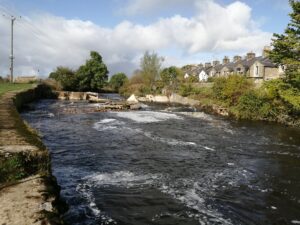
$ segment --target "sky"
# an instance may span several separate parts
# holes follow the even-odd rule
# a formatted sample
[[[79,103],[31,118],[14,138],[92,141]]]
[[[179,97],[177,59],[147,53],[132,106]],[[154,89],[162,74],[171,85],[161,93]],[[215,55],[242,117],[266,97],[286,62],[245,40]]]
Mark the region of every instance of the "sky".
[[[83,1],[77,0],[0,0],[0,68],[0,77],[9,74],[10,38],[10,18],[13,14],[16,18],[14,29],[14,54],[15,76],[35,75],[45,77],[58,66],[65,66],[76,69],[88,59],[90,51],[97,51],[102,55],[111,75],[118,72],[124,72],[130,76],[134,70],[139,68],[140,59],[146,51],[155,52],[160,56],[164,57],[163,67],[174,65],[179,66],[203,63],[215,60],[221,60],[225,56],[243,55],[251,51],[260,56],[264,46],[270,45],[273,33],[282,33],[289,21],[290,8],[287,0],[87,0]]]

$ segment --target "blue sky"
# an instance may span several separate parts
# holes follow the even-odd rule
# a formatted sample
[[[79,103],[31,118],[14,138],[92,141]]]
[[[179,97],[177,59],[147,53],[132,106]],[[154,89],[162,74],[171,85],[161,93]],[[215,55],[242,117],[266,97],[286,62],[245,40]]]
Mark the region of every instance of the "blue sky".
[[[288,14],[289,10],[288,0],[163,0],[88,0],[84,1],[74,0],[0,0],[1,12],[7,14],[12,13],[23,17],[16,22],[16,71],[20,74],[39,73],[44,76],[59,65],[63,65],[75,68],[85,61],[90,50],[97,50],[102,54],[112,74],[121,70],[130,74],[134,69],[138,68],[139,59],[145,50],[154,51],[165,57],[165,66],[172,65],[182,66],[188,63],[197,63],[217,59],[221,60],[224,55],[232,56],[236,54],[244,54],[248,51],[255,51],[258,55],[263,46],[269,44],[273,32],[282,33],[289,20]],[[2,27],[0,31],[5,34],[4,42],[8,45],[0,47],[0,52],[8,55],[9,38],[8,19],[1,18],[0,23]],[[1,75],[7,73],[8,60],[2,60],[0,71]],[[0,54],[0,58],[7,59],[7,56]],[[49,60],[40,59],[45,57]]]

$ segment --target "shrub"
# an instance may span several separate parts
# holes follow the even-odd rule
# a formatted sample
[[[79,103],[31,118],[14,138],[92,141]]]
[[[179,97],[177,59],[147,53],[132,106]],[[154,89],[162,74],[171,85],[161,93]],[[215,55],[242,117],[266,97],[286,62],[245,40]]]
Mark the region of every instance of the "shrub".
[[[192,94],[193,92],[193,88],[191,84],[182,84],[179,88],[179,94],[182,96],[186,97]]]
[[[127,74],[121,73],[116,73],[118,74],[114,74],[111,78],[109,82],[110,87],[116,92],[119,92],[119,89],[126,83],[128,79],[126,75]]]
[[[294,113],[299,114],[300,110],[300,94],[299,89],[292,86],[292,84],[285,82],[284,81],[280,79],[276,79],[271,81],[265,82],[261,89],[264,94],[267,98],[275,100],[280,101],[282,105],[284,105],[287,110],[291,113]]]
[[[217,99],[222,100],[227,104],[230,106],[233,106],[237,104],[240,97],[241,96],[248,91],[254,87],[253,82],[249,80],[245,77],[240,75],[230,75],[229,77],[225,77],[215,78],[215,81],[213,87],[214,97]]]
[[[261,96],[256,92],[252,90],[244,94],[240,97],[236,108],[236,114],[238,118],[247,119],[259,119],[270,118],[275,117],[276,113],[273,108],[271,103]]]
[[[42,81],[42,83],[46,85],[47,86],[51,87],[51,89],[58,91],[62,91],[62,89],[63,89],[61,84],[60,82],[50,78],[47,79]]]

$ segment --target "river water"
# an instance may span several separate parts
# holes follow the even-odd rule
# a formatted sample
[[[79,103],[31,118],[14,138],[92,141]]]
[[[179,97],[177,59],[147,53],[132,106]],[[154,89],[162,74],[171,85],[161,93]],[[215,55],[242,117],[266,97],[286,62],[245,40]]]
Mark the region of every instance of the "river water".
[[[123,224],[142,225],[161,224],[165,225],[224,224],[300,224],[300,130],[279,125],[256,122],[237,122],[199,112],[192,108],[161,106],[146,106],[142,111],[87,113],[81,113],[80,109],[96,106],[83,102],[43,100],[34,104],[34,110],[23,112],[22,115],[28,123],[39,131],[45,144],[51,152],[53,172],[62,188],[61,195],[71,207],[64,217],[71,224]]]

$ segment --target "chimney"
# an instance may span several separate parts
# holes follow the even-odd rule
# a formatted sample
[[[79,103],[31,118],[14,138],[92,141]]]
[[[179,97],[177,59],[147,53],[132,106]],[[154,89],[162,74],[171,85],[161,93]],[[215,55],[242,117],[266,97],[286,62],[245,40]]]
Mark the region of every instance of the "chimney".
[[[248,53],[247,54],[246,59],[249,60],[253,59],[254,57],[255,59],[255,53],[251,52],[250,52]]]
[[[265,46],[263,49],[262,55],[264,58],[268,57],[269,53],[270,50],[271,52],[271,47],[269,46]]]
[[[220,61],[216,60],[214,61],[213,62],[213,66],[216,66],[220,64]]]
[[[224,65],[230,63],[230,61],[229,57],[225,56],[223,60],[223,63]]]
[[[205,63],[205,68],[207,68],[211,67],[211,63]]]
[[[243,60],[242,59],[242,57],[237,55],[235,57],[234,55],[233,61],[236,62]]]

